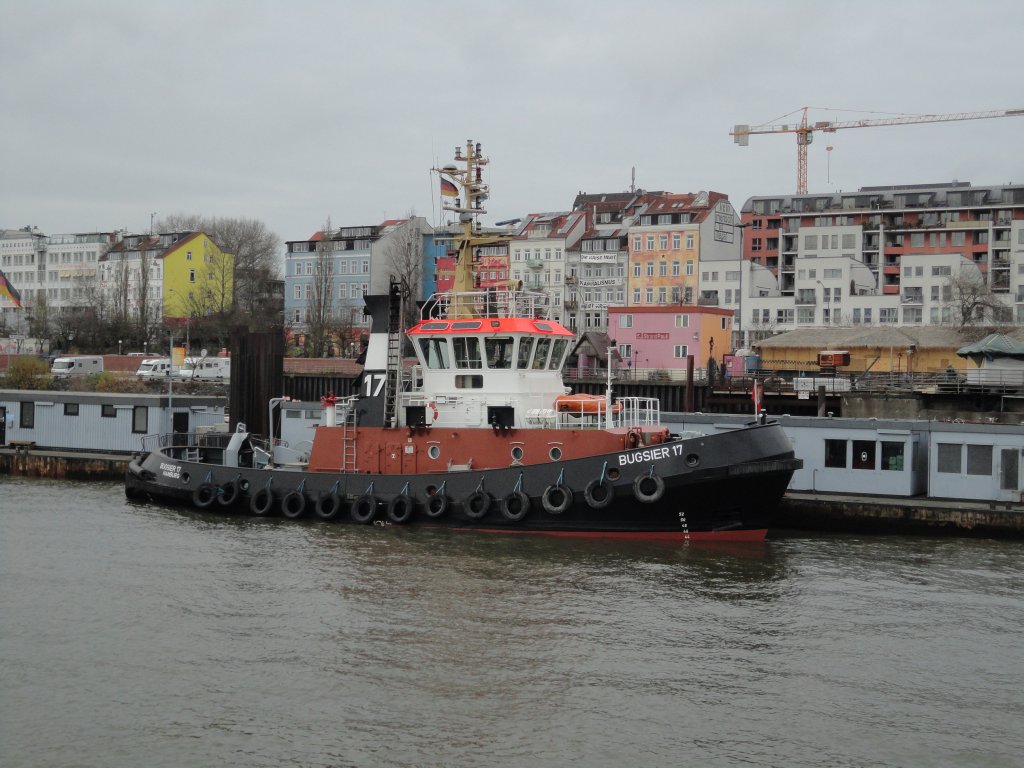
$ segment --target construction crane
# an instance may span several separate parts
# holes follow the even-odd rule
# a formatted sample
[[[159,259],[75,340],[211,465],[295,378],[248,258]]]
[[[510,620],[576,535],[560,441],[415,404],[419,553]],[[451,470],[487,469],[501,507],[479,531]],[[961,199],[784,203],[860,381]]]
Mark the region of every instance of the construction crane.
[[[911,115],[878,119],[853,120],[840,122],[826,121],[819,121],[812,124],[808,123],[808,107],[803,107],[799,124],[764,124],[756,126],[737,124],[730,133],[735,143],[744,146],[748,146],[750,135],[757,134],[790,133],[796,134],[797,144],[797,194],[807,194],[807,146],[813,142],[814,133],[819,131],[829,133],[842,129],[927,123],[949,122],[1019,116],[1024,116],[1024,109],[1014,109],[979,112],[967,112],[944,114]]]

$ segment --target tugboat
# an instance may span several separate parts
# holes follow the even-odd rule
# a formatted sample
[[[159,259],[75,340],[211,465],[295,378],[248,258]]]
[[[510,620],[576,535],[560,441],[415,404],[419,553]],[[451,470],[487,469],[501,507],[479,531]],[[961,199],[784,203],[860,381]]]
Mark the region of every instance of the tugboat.
[[[419,322],[403,329],[407,295],[393,279],[388,294],[365,297],[371,330],[358,396],[324,399],[323,422],[317,427],[308,454],[249,434],[241,423],[234,433],[153,436],[151,449],[132,461],[126,473],[126,494],[189,503],[199,508],[243,508],[257,516],[311,517],[365,524],[428,524],[485,531],[672,540],[761,540],[794,471],[802,466],[780,425],[762,419],[724,434],[674,433],[661,424],[659,402],[649,397],[614,397],[611,376],[605,397],[571,395],[560,375],[575,335],[549,316],[547,294],[514,287],[473,290],[473,252],[498,238],[481,231],[479,219],[489,192],[480,172],[488,161],[472,141],[455,151],[456,164],[434,169],[456,199],[444,207],[458,215],[461,233],[452,238],[457,263],[453,288],[422,303]],[[402,363],[402,338],[407,338],[419,364],[407,369]]]

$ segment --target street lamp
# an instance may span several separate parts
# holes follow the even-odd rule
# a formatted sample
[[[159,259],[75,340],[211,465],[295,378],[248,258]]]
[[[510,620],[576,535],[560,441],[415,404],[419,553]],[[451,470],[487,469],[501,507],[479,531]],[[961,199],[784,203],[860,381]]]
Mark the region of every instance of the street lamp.
[[[817,285],[821,286],[823,294],[823,305],[829,303],[829,291],[820,280],[816,280]],[[823,307],[822,325],[826,325],[825,321],[824,314],[825,307]],[[831,321],[831,316],[829,319],[829,324]]]
[[[118,339],[118,356],[122,355],[122,339]]]

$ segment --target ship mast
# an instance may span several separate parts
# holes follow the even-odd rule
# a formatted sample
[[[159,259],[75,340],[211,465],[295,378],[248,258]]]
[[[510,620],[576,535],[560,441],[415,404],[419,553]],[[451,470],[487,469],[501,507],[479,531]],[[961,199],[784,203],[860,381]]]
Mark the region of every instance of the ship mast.
[[[469,296],[475,289],[473,270],[475,248],[499,242],[505,238],[501,235],[481,233],[479,216],[487,212],[483,205],[489,194],[489,186],[482,182],[482,167],[489,163],[489,159],[482,155],[480,143],[467,140],[464,151],[460,146],[455,148],[454,161],[464,163],[464,169],[452,164],[433,169],[444,178],[455,184],[457,192],[453,203],[444,202],[442,209],[457,213],[461,232],[452,238],[455,254],[455,269],[448,314],[450,318],[476,317],[481,314]]]

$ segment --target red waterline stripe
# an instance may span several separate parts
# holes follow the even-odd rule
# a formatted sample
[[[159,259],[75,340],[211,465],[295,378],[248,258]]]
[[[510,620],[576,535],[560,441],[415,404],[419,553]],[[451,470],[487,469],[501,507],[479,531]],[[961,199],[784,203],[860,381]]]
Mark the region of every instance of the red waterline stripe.
[[[659,532],[578,531],[554,531],[507,529],[459,528],[458,530],[488,533],[530,535],[608,540],[677,542],[702,541],[718,542],[735,541],[765,541],[767,529],[758,529],[694,532],[663,531]]]

